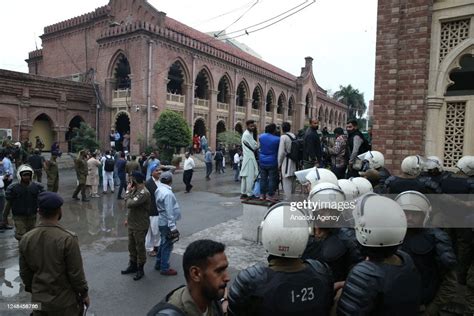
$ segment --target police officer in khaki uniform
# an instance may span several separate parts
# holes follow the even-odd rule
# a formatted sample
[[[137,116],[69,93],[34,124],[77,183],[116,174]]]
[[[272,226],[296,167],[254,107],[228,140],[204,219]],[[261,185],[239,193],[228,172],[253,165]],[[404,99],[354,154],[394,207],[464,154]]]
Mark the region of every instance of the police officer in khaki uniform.
[[[5,197],[7,201],[3,215],[3,222],[8,226],[8,217],[11,209],[15,226],[15,239],[20,240],[23,235],[35,227],[37,216],[37,209],[38,195],[45,190],[42,185],[32,181],[33,169],[28,165],[21,165],[18,169],[17,175],[20,182],[14,184],[9,186],[6,191]]]
[[[149,212],[151,205],[150,198],[150,194],[144,184],[145,176],[140,172],[136,171],[132,173],[131,179],[131,183],[128,185],[125,198],[128,211],[127,219],[124,225],[128,225],[128,247],[130,259],[129,266],[120,273],[124,274],[136,273],[134,280],[140,280],[144,275],[143,267],[146,261],[146,257],[145,238],[150,224],[149,217]]]
[[[57,156],[57,152],[53,152],[51,155],[51,159],[45,162],[44,167],[45,171],[47,175],[47,185],[48,191],[53,192],[58,192],[59,176],[57,161],[56,162]]]
[[[73,194],[72,198],[76,200],[79,200],[78,195],[79,191],[81,192],[82,200],[82,201],[86,202],[90,200],[86,198],[86,181],[88,172],[88,168],[86,158],[87,154],[85,150],[83,150],[79,152],[79,156],[75,161],[75,168],[78,181],[78,185],[75,190]]]
[[[32,294],[31,301],[37,303],[41,303],[41,310],[34,311],[32,315],[46,315],[50,316],[63,315],[81,315],[84,307],[88,307],[90,303],[88,295],[88,287],[84,273],[82,260],[77,237],[74,233],[65,229],[59,224],[62,214],[61,207],[64,201],[58,194],[51,192],[42,192],[38,198],[38,206],[40,217],[40,223],[32,230],[24,235],[19,245],[20,257],[20,275],[25,286],[25,290]]]

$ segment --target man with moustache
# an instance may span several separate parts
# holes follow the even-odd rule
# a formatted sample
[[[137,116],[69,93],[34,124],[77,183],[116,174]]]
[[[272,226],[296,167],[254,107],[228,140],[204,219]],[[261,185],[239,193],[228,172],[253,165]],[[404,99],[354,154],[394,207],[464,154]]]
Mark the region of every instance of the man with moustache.
[[[359,177],[358,170],[353,169],[353,165],[357,157],[357,156],[370,150],[368,142],[358,128],[357,120],[354,119],[347,122],[346,129],[348,134],[348,138],[347,142],[349,154],[348,168],[347,177],[348,179],[352,177]]]
[[[230,277],[227,271],[228,263],[227,258],[224,252],[225,248],[224,244],[210,240],[198,240],[193,242],[187,247],[183,256],[183,269],[187,285],[178,288],[172,291],[158,304],[147,314],[151,316],[157,315],[216,316],[224,315],[223,306],[227,305],[225,294],[226,284],[230,281]]]

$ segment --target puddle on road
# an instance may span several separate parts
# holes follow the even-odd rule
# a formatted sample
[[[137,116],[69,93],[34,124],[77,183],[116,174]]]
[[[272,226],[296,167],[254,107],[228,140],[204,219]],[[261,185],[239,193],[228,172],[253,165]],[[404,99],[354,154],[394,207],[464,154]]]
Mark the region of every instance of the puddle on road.
[[[11,297],[15,296],[19,294],[21,289],[21,280],[19,274],[19,265],[16,265],[9,268],[0,268],[0,279],[2,282],[1,287],[0,296],[5,297]]]

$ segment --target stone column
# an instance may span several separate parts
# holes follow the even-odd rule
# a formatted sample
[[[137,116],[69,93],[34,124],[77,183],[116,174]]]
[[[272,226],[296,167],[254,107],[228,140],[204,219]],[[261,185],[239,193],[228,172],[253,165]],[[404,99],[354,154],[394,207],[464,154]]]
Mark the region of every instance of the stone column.
[[[232,93],[231,93],[227,95],[227,99],[229,100],[229,112],[228,121],[230,126],[226,129],[229,130],[234,131],[234,129],[236,122],[236,99],[235,101],[236,95]]]
[[[288,119],[288,108],[287,106],[283,106],[282,110],[283,112],[283,122],[286,122]]]
[[[217,127],[216,125],[217,121],[217,97],[218,91],[216,90],[209,90],[209,97],[210,95],[209,102],[210,102],[209,107],[209,117],[208,121],[210,134],[209,142],[209,146],[215,150],[216,148],[216,139],[217,135],[216,131]]]
[[[182,84],[185,88],[185,107],[184,116],[185,120],[186,120],[191,128],[191,130],[193,129],[194,117],[193,95],[194,91],[193,86],[192,84]]]
[[[258,134],[263,133],[265,129],[266,123],[265,124],[266,114],[266,107],[265,100],[262,100],[259,105],[260,113],[259,120],[259,124],[257,124],[258,130]]]
[[[439,120],[440,110],[444,102],[444,97],[428,96],[427,99],[426,124],[425,137],[425,155],[428,156],[433,155],[437,155],[442,156],[442,149],[438,148],[439,128]]]
[[[251,115],[252,109],[252,105],[253,99],[249,98],[250,99],[245,99],[244,101],[246,105],[246,120],[248,120],[252,119],[252,113]]]
[[[295,125],[295,130],[299,130],[299,129],[303,128],[305,121],[305,103],[301,102],[297,102],[299,103],[296,103],[295,108],[296,110],[293,116],[295,117],[296,114]]]

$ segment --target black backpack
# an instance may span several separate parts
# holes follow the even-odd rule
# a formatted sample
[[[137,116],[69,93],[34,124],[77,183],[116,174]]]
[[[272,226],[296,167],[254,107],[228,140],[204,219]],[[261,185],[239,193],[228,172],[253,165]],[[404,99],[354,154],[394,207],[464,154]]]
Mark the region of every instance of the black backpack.
[[[114,164],[115,166],[114,159],[112,158],[106,158],[104,166],[104,170],[107,172],[113,172],[114,170]]]
[[[300,138],[293,137],[287,133],[286,135],[290,138],[291,142],[291,147],[290,152],[286,154],[286,157],[298,164],[299,162],[303,160],[304,142],[304,140]]]

